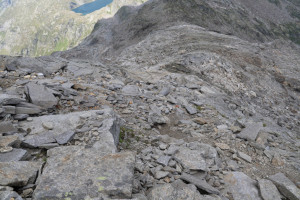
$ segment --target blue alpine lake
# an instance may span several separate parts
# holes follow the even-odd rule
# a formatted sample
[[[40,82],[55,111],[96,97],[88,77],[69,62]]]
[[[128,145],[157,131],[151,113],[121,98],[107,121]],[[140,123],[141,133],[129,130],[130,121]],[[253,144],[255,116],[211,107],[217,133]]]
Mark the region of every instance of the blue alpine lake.
[[[82,5],[72,10],[74,11],[74,12],[83,14],[84,15],[91,13],[104,7],[113,2],[113,0],[95,0],[95,1],[88,3]]]

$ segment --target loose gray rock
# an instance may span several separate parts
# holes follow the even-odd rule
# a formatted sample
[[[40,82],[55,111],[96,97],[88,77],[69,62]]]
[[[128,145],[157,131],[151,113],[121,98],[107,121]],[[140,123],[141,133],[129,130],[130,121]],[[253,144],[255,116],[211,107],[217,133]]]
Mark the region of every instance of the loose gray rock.
[[[16,114],[18,115],[14,115],[14,119],[16,120],[20,120],[19,121],[27,119],[29,116],[28,114]]]
[[[155,173],[155,177],[156,179],[160,179],[165,177],[169,175],[169,172],[161,171],[156,171]]]
[[[20,103],[21,102],[25,102],[26,100],[19,97],[15,95],[1,94],[0,95],[0,105],[16,105]]]
[[[252,159],[250,156],[242,152],[238,151],[238,156],[244,160],[250,163],[251,163]]]
[[[0,185],[5,186],[20,187],[25,186],[28,184],[34,183],[35,179],[36,179],[37,173],[40,169],[43,163],[39,162],[19,161],[14,161],[12,162],[0,162],[0,171],[4,172],[6,173],[0,173]]]
[[[10,121],[3,121],[5,122],[0,122],[0,134],[5,133],[10,133],[17,132],[17,130]]]
[[[42,112],[42,108],[39,106],[29,103],[21,103],[17,105],[15,112],[17,115],[20,114],[29,114],[27,115],[33,114],[31,115],[35,114],[38,114]]]
[[[193,115],[197,113],[198,112],[196,108],[191,105],[187,104],[186,106],[185,104],[185,108],[190,115]]]
[[[148,200],[156,200],[160,199],[167,200],[183,200],[181,199],[188,200],[220,200],[219,198],[206,195],[202,195],[200,194],[195,186],[191,184],[186,184],[182,181],[180,180],[176,180],[176,181],[170,184],[157,185],[152,189],[151,190],[147,196]]]
[[[264,200],[281,200],[280,194],[278,190],[274,184],[273,185],[272,181],[265,179],[260,179],[258,182],[259,190],[260,188],[260,193],[263,199]]]
[[[246,124],[246,128],[244,128],[238,135],[237,133],[237,137],[251,141],[255,141],[258,134],[260,130],[263,126],[264,125],[260,122],[258,123],[250,123]]]
[[[125,85],[127,86],[123,87],[121,91],[123,95],[128,96],[136,96],[140,95],[139,87],[135,85]]]
[[[215,159],[217,156],[217,152],[214,148],[209,145],[201,144],[199,144],[199,149],[195,149],[191,150],[191,149],[184,147],[180,147],[177,152],[174,156],[175,159],[180,161],[186,169],[207,171],[209,167],[213,166],[215,163]]]
[[[168,87],[163,87],[159,94],[159,95],[163,96],[167,96],[170,92],[170,88]]]
[[[55,143],[57,141],[53,138],[55,137],[53,133],[54,132],[45,132],[45,133],[37,135],[32,135],[26,136],[25,140],[22,143],[23,146],[31,148],[41,147],[43,145],[51,143]]]
[[[58,101],[55,97],[50,90],[48,90],[45,86],[36,84],[34,83],[30,83],[26,85],[25,90],[27,96],[30,102],[41,107],[46,109],[54,107],[56,104],[57,106]]]
[[[15,106],[2,106],[3,112],[7,114],[15,114],[16,113],[16,109]]]
[[[228,174],[227,174],[224,179],[228,186],[229,191],[232,193],[233,197],[234,200],[242,200],[240,199],[247,200],[262,200],[260,196],[259,195],[258,189],[256,186],[256,181],[255,181],[250,178],[245,174],[241,172],[233,172]]]
[[[0,136],[0,147],[4,147],[13,146],[19,143],[20,141],[19,137],[16,135],[10,135],[8,136]]]
[[[0,191],[0,199],[3,200],[23,200],[16,192],[12,191]]]
[[[185,173],[184,173],[180,176],[180,180],[181,179],[196,186],[198,188],[205,191],[210,194],[218,194],[216,195],[220,194],[220,191],[214,188],[210,185],[204,180],[199,179],[189,174]]]
[[[168,166],[168,164],[171,158],[171,156],[163,156],[159,157],[156,161],[158,163],[164,166]]]
[[[23,160],[26,156],[27,155],[27,151],[22,149],[15,149],[15,148],[10,152],[4,153],[0,153],[0,162],[6,162],[15,161],[19,161]]]
[[[59,199],[67,193],[72,194],[72,198],[76,199],[95,198],[103,194],[110,196],[112,198],[130,198],[132,193],[133,173],[135,158],[135,154],[128,152],[113,154],[107,154],[108,152],[99,151],[97,148],[87,148],[76,146],[68,146],[66,147],[58,147],[48,151],[48,156],[47,163],[40,178],[36,189],[33,195],[33,200]]]
[[[54,138],[58,144],[65,144],[72,140],[75,134],[75,132],[73,131],[67,131],[57,136],[54,136]]]
[[[278,173],[276,174],[269,177],[269,178],[277,187],[281,194],[282,194],[286,197],[291,200],[299,200],[300,198],[300,189],[298,189],[296,185],[290,180],[282,173]]]
[[[169,122],[169,121],[168,117],[160,115],[160,114],[155,113],[151,113],[150,115],[149,113],[149,118],[148,120],[149,122],[155,124],[153,125],[160,124],[165,124]]]

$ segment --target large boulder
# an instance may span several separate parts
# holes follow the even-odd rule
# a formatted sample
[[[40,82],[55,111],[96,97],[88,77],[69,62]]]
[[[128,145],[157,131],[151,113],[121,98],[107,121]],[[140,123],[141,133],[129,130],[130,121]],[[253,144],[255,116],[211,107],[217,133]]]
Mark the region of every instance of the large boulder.
[[[135,156],[133,153],[129,152],[110,154],[111,149],[97,149],[102,144],[98,144],[90,148],[86,148],[78,146],[58,147],[48,151],[48,156],[47,163],[41,176],[38,181],[38,185],[33,195],[33,200],[45,200],[69,198],[78,199],[95,198],[97,197],[108,196],[112,198],[131,198],[132,193],[133,173],[135,160]]]

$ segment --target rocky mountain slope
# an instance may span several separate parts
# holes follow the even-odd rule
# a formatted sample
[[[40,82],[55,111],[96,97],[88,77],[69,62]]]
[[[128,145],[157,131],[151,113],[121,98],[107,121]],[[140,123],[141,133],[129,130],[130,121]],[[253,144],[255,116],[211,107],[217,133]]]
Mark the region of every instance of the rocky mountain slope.
[[[273,1],[261,0],[254,6],[246,8],[248,1],[242,0],[215,1],[195,0],[151,0],[138,7],[123,6],[113,18],[100,20],[91,34],[78,46],[67,51],[54,53],[50,56],[35,58],[0,56],[1,77],[0,110],[1,119],[0,126],[0,199],[21,199],[44,200],[69,199],[73,200],[90,199],[180,200],[245,200],[300,200],[300,131],[300,92],[300,47],[282,32],[277,35],[271,27],[272,22],[277,29],[287,23],[299,23],[283,7],[294,3],[294,9],[298,9],[296,1]],[[270,10],[281,7],[279,15],[282,21],[275,21],[271,12],[266,12],[257,5],[265,5]],[[266,25],[265,31],[256,26],[253,15]],[[223,17],[231,12],[230,21]],[[273,34],[263,34],[266,30]]]
[[[38,56],[48,55],[55,51],[62,51],[78,45],[85,37],[89,35],[97,21],[102,18],[107,18],[113,16],[120,7],[126,5],[136,5],[141,4],[145,0],[126,0],[116,1],[105,7],[88,15],[83,16],[80,14],[73,12],[72,9],[93,0],[64,0],[54,1],[18,0],[10,1],[2,0],[0,7],[0,54],[5,55]]]

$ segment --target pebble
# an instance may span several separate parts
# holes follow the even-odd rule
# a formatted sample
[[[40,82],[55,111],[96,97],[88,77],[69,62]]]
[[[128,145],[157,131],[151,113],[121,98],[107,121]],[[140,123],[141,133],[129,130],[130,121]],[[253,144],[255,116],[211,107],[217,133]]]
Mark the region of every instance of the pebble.
[[[51,122],[43,122],[42,125],[45,129],[49,130],[53,130],[54,126],[55,125]]]

